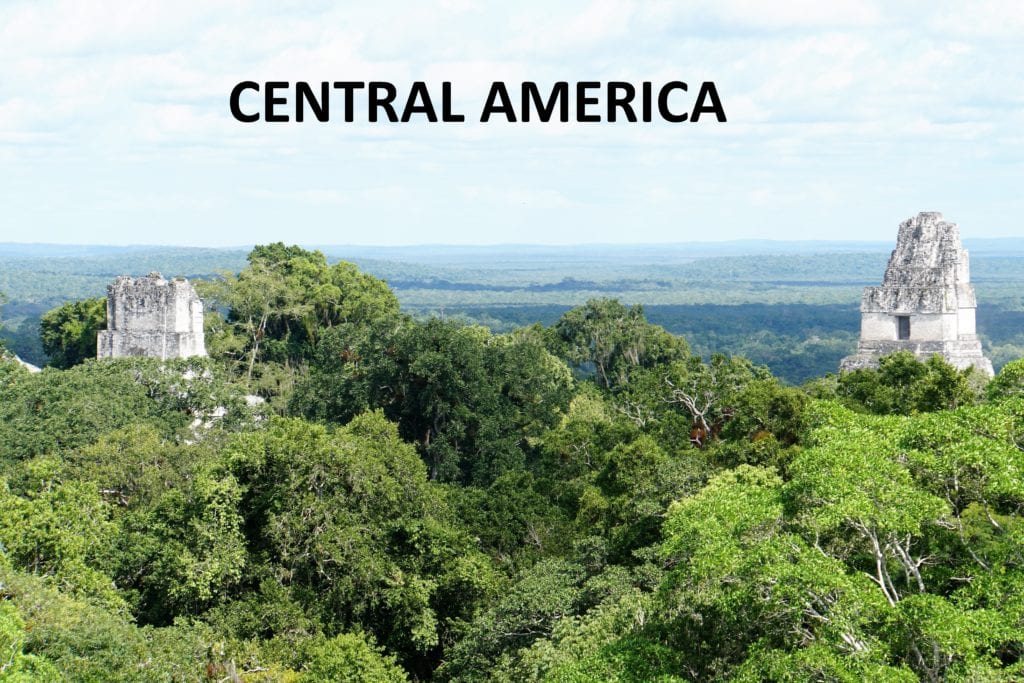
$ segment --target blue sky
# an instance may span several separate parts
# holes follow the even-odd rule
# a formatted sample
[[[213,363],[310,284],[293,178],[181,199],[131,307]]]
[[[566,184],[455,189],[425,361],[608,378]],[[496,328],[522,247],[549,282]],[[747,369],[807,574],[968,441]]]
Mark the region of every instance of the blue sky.
[[[1024,2],[892,2],[718,0],[711,2],[584,0],[572,2],[474,2],[470,0],[356,3],[320,2],[3,0],[0,17],[0,241],[223,246],[279,240],[309,244],[531,243],[558,244],[742,239],[894,239],[897,223],[920,210],[941,210],[968,237],[1023,236],[1024,207]],[[715,81],[729,118],[726,124],[475,124],[474,120],[492,80],[553,82],[558,80]],[[368,80],[454,82],[457,110],[467,114],[467,124],[241,124],[231,119],[226,100],[233,84],[245,80]]]

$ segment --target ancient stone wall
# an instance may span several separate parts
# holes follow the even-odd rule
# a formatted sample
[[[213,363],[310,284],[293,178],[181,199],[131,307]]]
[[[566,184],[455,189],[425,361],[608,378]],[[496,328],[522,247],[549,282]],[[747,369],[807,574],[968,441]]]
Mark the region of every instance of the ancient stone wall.
[[[206,355],[203,328],[203,305],[191,284],[185,279],[166,280],[158,272],[138,279],[120,275],[108,288],[107,317],[107,329],[98,333],[97,354],[99,358],[112,357],[141,356],[165,359]]]
[[[923,360],[937,352],[957,368],[975,367],[992,376],[991,362],[983,356],[975,328],[975,294],[969,278],[969,259],[966,250],[962,249],[958,227],[953,223],[945,222],[939,212],[922,212],[900,224],[896,247],[891,255],[881,286],[864,288],[861,305],[862,319],[860,340],[856,354],[842,359],[841,370],[877,366],[879,357],[901,350],[909,350]],[[900,317],[909,328],[908,338],[900,338]]]

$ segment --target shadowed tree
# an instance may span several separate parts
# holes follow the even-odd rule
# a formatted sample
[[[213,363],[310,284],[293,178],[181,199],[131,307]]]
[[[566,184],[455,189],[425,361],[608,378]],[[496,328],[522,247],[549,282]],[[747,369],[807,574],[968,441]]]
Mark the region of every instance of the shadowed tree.
[[[106,328],[106,298],[96,298],[65,303],[61,306],[47,312],[40,318],[40,336],[44,352],[50,357],[49,365],[65,369],[97,356],[97,332]]]

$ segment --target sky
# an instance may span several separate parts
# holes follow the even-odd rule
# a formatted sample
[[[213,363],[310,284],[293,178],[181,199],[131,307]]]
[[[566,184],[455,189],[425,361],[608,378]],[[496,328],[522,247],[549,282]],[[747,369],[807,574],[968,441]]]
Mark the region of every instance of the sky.
[[[450,0],[369,3],[322,1],[3,0],[0,9],[0,241],[105,244],[245,245],[270,241],[360,245],[649,243],[744,239],[893,240],[899,222],[921,210],[941,210],[968,237],[1024,236],[1024,3],[1014,0],[871,2],[800,0],[485,2]],[[729,121],[706,117],[699,123],[479,123],[476,119],[490,83],[630,80],[716,84]],[[450,80],[466,124],[240,123],[231,118],[227,99],[232,86],[242,80],[392,80],[403,93],[414,80],[425,80],[438,99],[441,81]]]

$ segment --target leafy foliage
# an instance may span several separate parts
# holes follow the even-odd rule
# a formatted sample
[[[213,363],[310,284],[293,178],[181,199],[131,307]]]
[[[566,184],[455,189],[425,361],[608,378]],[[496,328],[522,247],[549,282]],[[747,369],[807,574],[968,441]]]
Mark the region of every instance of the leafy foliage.
[[[863,369],[841,374],[836,395],[848,399],[851,404],[876,414],[902,414],[952,409],[971,403],[976,399],[969,380],[973,371],[969,369],[958,371],[936,354],[924,362],[920,361],[909,351],[901,351],[882,358],[878,369]]]
[[[546,350],[539,333],[531,329],[494,338],[485,328],[465,326],[459,322],[431,319],[423,323],[411,322],[384,330],[381,337],[343,340],[340,333],[327,333],[312,364],[308,380],[299,383],[290,408],[305,416],[343,422],[367,407],[379,407],[398,424],[403,437],[416,443],[428,464],[430,479],[471,481],[486,485],[507,469],[521,467],[533,440],[557,421],[571,394],[572,379],[567,368]]]
[[[44,352],[48,355],[52,366],[65,369],[97,355],[97,332],[106,328],[106,298],[96,298],[69,302],[44,314],[40,320],[40,336]]]
[[[212,358],[162,362],[152,359],[87,361],[32,374],[9,359],[0,359],[0,673],[4,680],[426,681],[1015,680],[1024,676],[1024,414],[1019,362],[1010,362],[988,386],[934,358],[923,363],[904,353],[884,359],[879,369],[829,376],[795,389],[741,355],[691,354],[686,342],[647,320],[642,308],[599,299],[499,335],[461,319],[405,317],[385,283],[321,254],[277,243],[253,249],[240,273],[206,286]],[[57,309],[47,327],[71,360],[83,335],[86,302]],[[735,259],[718,262],[738,278],[755,278],[780,266]],[[813,271],[791,263],[793,277],[810,278]],[[253,404],[252,391],[269,399],[269,409]]]
[[[556,345],[565,359],[576,367],[592,368],[598,386],[607,389],[623,388],[628,384],[631,369],[648,367],[685,358],[689,351],[685,341],[646,321],[642,306],[627,307],[613,299],[595,299],[566,313],[553,328]]]
[[[249,385],[272,399],[284,392],[294,383],[294,369],[309,359],[324,332],[340,326],[348,331],[398,316],[398,301],[383,282],[361,272],[352,264],[341,262],[329,266],[323,253],[275,243],[256,247],[248,256],[248,265],[238,274],[225,273],[216,281],[199,283],[199,293],[212,304],[213,311],[206,324],[211,355],[231,361]]]

